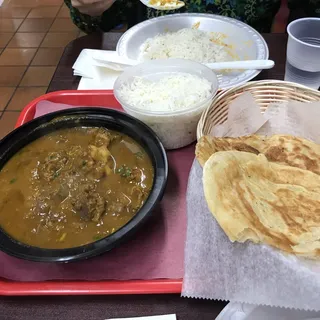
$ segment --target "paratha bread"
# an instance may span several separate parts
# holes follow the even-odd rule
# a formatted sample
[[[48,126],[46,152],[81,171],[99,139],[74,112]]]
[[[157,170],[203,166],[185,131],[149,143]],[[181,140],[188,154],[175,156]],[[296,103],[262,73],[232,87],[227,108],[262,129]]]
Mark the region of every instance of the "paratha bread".
[[[320,176],[310,171],[271,162],[262,154],[256,155],[252,153],[233,151],[215,152],[206,162],[203,169],[203,179],[204,193],[209,209],[231,241],[243,242],[250,240],[256,243],[265,243],[290,253],[315,258],[320,258]]]
[[[309,170],[320,175],[320,145],[308,140],[301,138],[288,135],[274,135],[269,137],[256,135],[250,135],[237,138],[217,138],[209,136],[202,137],[197,144],[196,149],[196,157],[202,166],[213,153],[220,151],[235,150],[249,152],[255,154],[263,153],[269,161],[275,162]]]

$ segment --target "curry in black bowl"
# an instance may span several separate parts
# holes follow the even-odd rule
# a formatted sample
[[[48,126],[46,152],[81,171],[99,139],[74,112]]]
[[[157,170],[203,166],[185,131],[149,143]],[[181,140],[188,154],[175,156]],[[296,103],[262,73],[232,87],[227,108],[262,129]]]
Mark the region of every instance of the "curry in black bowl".
[[[128,222],[144,204],[152,188],[154,172],[150,158],[138,143],[128,136],[103,128],[78,127],[67,129],[62,129],[48,134],[34,141],[12,157],[0,172],[0,193],[2,199],[0,205],[0,224],[5,231],[14,238],[22,242],[36,247],[53,249],[75,247],[84,245],[112,234]]]
[[[85,114],[83,109],[79,111],[78,117],[74,117],[77,113],[74,109],[68,113],[73,117],[57,117],[47,123],[28,130],[27,126],[16,129],[29,132],[16,143],[24,145],[4,162],[0,174],[0,225],[4,236],[12,240],[8,248],[1,246],[5,251],[14,255],[40,261],[67,261],[94,255],[110,249],[142,219],[133,220],[143,208],[147,210],[142,216],[145,216],[160,198],[166,181],[167,167],[165,155],[161,144],[150,129],[133,118],[115,111],[98,109],[102,116],[94,114],[90,107],[90,114]],[[39,251],[25,255],[10,249],[12,242],[16,246],[34,248]],[[105,248],[102,243],[100,249],[89,247],[106,239]],[[151,196],[152,206],[145,207]],[[120,122],[123,117],[130,125]],[[7,138],[0,145],[0,150],[6,143]],[[57,116],[67,114],[59,111]],[[159,190],[159,177],[162,184]],[[117,231],[125,233],[117,235]],[[140,129],[147,131],[140,133]],[[13,132],[11,139],[15,136]]]

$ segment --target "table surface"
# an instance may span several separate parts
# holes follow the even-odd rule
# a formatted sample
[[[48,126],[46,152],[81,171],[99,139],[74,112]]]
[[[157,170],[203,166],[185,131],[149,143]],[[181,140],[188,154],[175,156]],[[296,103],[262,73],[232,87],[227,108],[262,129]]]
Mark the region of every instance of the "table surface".
[[[137,295],[135,296],[95,296],[57,297],[2,297],[0,300],[0,319],[7,320],[102,320],[112,318],[146,316],[176,313],[178,320],[213,320],[222,310],[226,303],[203,300],[197,300],[181,298],[177,295]]]
[[[41,297],[1,297],[0,302],[0,319],[13,320],[38,320],[42,319],[51,320],[61,319],[66,320],[72,319],[83,320],[99,320],[117,317],[128,317],[152,315],[175,313],[179,320],[192,320],[196,319],[211,320],[215,318],[227,303],[217,301],[197,300],[181,298],[177,295],[137,295],[135,296],[97,296]],[[110,33],[103,35],[97,34],[76,39],[67,46],[48,89],[48,92],[60,90],[77,89],[79,78],[73,76],[72,66],[83,48],[114,50],[121,33]],[[275,68],[261,72],[255,80],[267,79],[274,79],[283,80],[285,64],[285,51],[287,38],[286,34],[265,34],[264,37],[268,44],[270,52],[270,58],[276,62]]]

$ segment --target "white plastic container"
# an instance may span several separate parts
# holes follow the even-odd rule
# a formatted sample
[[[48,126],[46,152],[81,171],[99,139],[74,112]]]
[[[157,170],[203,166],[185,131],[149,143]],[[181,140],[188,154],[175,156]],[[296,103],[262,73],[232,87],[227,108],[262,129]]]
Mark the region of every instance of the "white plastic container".
[[[136,66],[128,68],[119,76],[114,86],[114,93],[116,98],[127,113],[142,121],[152,128],[159,137],[166,149],[176,149],[188,145],[196,140],[196,130],[198,122],[202,113],[210,104],[218,89],[218,81],[217,77],[213,71],[207,67],[199,63],[188,60],[180,59],[168,59],[166,60],[156,60],[145,62]],[[125,102],[119,91],[124,84],[130,84],[136,76],[143,77],[152,81],[157,81],[175,73],[182,73],[194,75],[205,79],[211,83],[211,94],[206,100],[202,101],[187,109],[169,112],[152,111],[134,107]]]

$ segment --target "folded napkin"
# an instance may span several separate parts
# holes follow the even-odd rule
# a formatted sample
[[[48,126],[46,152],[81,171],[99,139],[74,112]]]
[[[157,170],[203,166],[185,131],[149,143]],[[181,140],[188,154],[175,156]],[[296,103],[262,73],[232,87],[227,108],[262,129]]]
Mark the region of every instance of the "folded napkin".
[[[114,71],[106,69],[97,69],[97,74],[94,78],[90,78],[82,77],[78,86],[78,90],[113,90],[114,84],[121,72],[117,71]]]
[[[74,74],[76,76],[82,76],[77,90],[96,90],[103,89],[107,90],[112,89],[117,78],[121,73],[121,71],[116,71],[105,68],[99,64],[99,62],[95,61],[93,57],[95,52],[100,51],[100,50],[83,49],[80,54],[73,66]]]
[[[127,59],[119,56],[116,51],[99,50],[87,49],[83,49],[73,66],[73,75],[82,77],[79,84],[78,89],[81,90],[88,89],[92,90],[105,89],[112,89],[117,78],[125,68],[136,63],[134,60]]]

